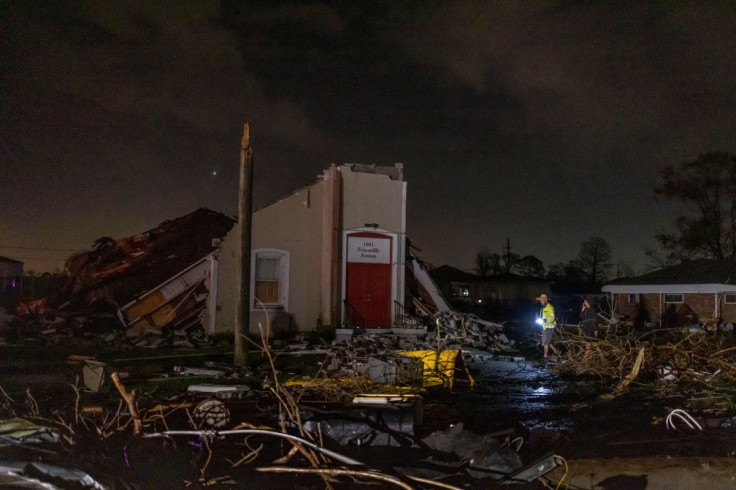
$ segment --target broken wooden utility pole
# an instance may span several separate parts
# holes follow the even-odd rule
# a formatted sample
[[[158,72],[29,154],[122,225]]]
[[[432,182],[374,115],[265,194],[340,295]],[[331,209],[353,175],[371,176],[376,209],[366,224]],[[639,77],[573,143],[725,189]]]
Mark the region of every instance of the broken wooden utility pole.
[[[245,337],[250,331],[250,306],[251,244],[252,212],[253,152],[250,146],[249,135],[249,125],[245,123],[241,142],[240,163],[239,204],[239,213],[238,218],[240,229],[238,249],[237,293],[236,308],[236,319],[234,333],[234,365],[242,367],[247,365],[248,351],[247,341]]]

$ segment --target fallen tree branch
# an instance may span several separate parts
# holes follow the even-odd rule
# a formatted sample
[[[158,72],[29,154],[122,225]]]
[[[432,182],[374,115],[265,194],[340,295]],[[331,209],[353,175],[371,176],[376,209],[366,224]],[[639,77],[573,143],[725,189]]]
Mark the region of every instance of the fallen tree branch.
[[[135,436],[139,436],[143,434],[143,425],[135,400],[135,390],[128,392],[127,390],[120,380],[117,373],[112,373],[111,378],[115,386],[118,390],[121,396],[128,406],[129,411],[134,424],[133,429],[133,433]]]
[[[358,465],[363,466],[363,463],[320,446],[299,437],[289,434],[273,430],[251,429],[241,429],[239,430],[225,430],[221,431],[205,430],[177,430],[154,433],[144,434],[142,438],[170,437],[176,435],[196,435],[202,437],[208,437],[212,438],[221,436],[245,434],[257,434],[282,438],[304,445],[317,452],[323,454],[344,464],[351,465]]]
[[[462,487],[459,487],[441,482],[440,482],[426,478],[419,477],[411,475],[405,475],[406,477],[415,481],[433,486],[450,490],[462,490]]]
[[[633,367],[630,373],[621,381],[612,394],[610,394],[605,398],[611,398],[620,394],[625,390],[628,386],[637,376],[639,372],[641,366],[644,360],[646,349],[644,346],[639,351],[639,352]]]

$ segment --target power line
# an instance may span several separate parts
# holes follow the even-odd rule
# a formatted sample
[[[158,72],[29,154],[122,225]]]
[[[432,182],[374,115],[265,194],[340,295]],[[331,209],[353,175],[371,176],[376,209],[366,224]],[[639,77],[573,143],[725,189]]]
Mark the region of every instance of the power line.
[[[7,249],[35,250],[46,251],[74,252],[81,251],[78,249],[66,249],[48,248],[32,247],[12,246],[4,245],[0,245],[0,248]]]
[[[60,262],[58,261],[63,261],[66,259],[60,258],[54,258],[34,257],[21,257],[13,256],[14,260],[22,259],[25,260],[40,260],[51,261],[55,261]]]

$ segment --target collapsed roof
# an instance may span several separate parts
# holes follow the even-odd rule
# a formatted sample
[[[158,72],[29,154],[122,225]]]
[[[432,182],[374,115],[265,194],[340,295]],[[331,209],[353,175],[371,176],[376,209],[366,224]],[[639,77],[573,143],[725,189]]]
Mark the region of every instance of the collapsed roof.
[[[125,304],[183,270],[216,249],[221,239],[232,229],[236,220],[223,214],[204,208],[200,208],[190,214],[171,220],[166,220],[156,227],[140,234],[115,240],[109,237],[102,237],[95,241],[93,250],[76,254],[68,258],[65,265],[69,273],[69,279],[58,295],[50,300],[50,306],[58,308],[63,305],[82,308],[100,300],[117,305]]]

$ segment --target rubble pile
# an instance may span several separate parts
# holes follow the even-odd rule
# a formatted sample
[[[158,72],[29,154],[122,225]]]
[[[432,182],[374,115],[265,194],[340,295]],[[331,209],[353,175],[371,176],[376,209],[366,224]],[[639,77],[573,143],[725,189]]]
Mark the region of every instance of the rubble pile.
[[[94,307],[81,311],[67,312],[46,310],[42,313],[20,314],[16,316],[5,313],[0,318],[0,331],[9,340],[22,340],[30,338],[52,341],[70,337],[96,338],[120,328],[120,323],[112,310]]]
[[[400,352],[457,350],[461,352],[466,364],[496,359],[516,361],[523,360],[515,346],[515,342],[503,333],[504,325],[483,320],[473,315],[466,315],[454,312],[443,312],[435,316],[435,328],[424,335],[391,334],[362,332],[358,331],[348,340],[334,341],[330,348],[319,351],[326,356],[321,364],[322,372],[328,377],[362,376],[369,377],[375,381],[391,383],[400,382],[416,382],[416,366],[408,366],[402,359]],[[374,375],[372,368],[379,364],[392,364],[394,372],[386,380],[384,375]]]
[[[46,309],[41,313],[13,315],[0,310],[0,333],[8,342],[32,340],[36,342],[59,343],[71,337],[84,339],[107,347],[114,350],[127,350],[133,348],[149,348],[154,349],[171,347],[186,348],[197,347],[206,344],[210,340],[205,333],[202,322],[196,317],[187,322],[171,323],[161,328],[150,328],[127,327],[121,322],[114,305],[102,301],[94,303],[87,308],[70,311]]]
[[[441,312],[437,318],[437,328],[427,334],[423,347],[428,348],[463,348],[468,347],[485,350],[494,353],[519,353],[514,344],[516,343],[504,335],[504,325],[481,319],[472,314],[466,315],[455,312]]]
[[[222,239],[234,226],[235,220],[220,213],[201,208],[185,216],[163,222],[156,227],[138,235],[117,239],[102,237],[95,241],[93,250],[75,254],[67,259],[65,267],[68,272],[64,283],[47,297],[22,299],[16,309],[17,317],[5,314],[0,317],[0,327],[9,340],[22,340],[29,337],[60,341],[67,337],[82,337],[111,343],[114,348],[175,346],[182,347],[195,346],[203,340],[203,318],[207,318],[206,303],[209,293],[210,268]]]

